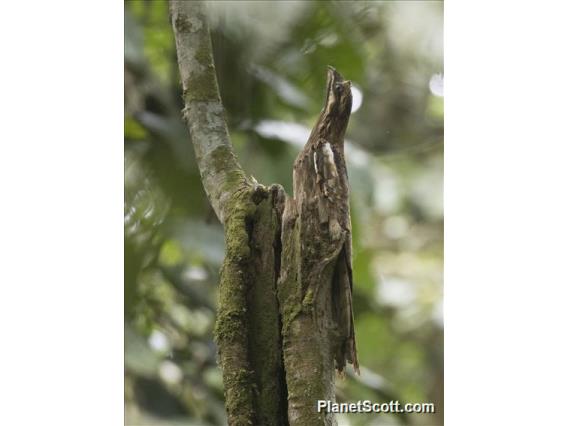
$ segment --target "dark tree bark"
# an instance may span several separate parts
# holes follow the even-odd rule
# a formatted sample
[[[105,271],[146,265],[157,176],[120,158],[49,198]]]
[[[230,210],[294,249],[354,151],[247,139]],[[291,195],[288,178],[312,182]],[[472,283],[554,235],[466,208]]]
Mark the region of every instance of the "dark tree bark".
[[[294,195],[288,197],[280,185],[263,186],[245,175],[234,154],[224,118],[213,62],[211,43],[203,3],[194,1],[170,1],[170,8],[185,106],[183,113],[195,151],[205,191],[225,230],[226,255],[221,272],[218,313],[215,331],[224,383],[229,425],[336,425],[333,414],[317,413],[316,400],[335,400],[335,370],[342,372],[348,362],[358,371],[352,312],[351,229],[349,210],[349,192],[343,147],[343,140],[351,109],[351,84],[332,68],[328,69],[327,92],[324,107],[307,143],[294,164]]]

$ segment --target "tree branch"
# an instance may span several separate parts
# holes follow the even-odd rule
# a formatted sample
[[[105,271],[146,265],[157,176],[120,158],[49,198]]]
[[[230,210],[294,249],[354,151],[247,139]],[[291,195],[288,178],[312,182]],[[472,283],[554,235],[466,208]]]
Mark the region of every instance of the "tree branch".
[[[188,126],[203,184],[210,202],[218,218],[224,223],[227,204],[233,194],[246,181],[246,177],[233,151],[224,116],[224,111],[219,92],[213,59],[211,41],[203,3],[199,1],[189,1],[171,0],[170,8],[185,106],[183,111],[185,120]]]
[[[276,296],[276,283],[279,271],[280,255],[279,244],[281,211],[285,196],[283,188],[275,184],[269,188],[248,181],[234,154],[224,118],[213,61],[211,42],[203,2],[171,0],[170,9],[185,103],[184,114],[193,144],[204,188],[217,215],[224,225],[226,252],[220,276],[218,312],[214,333],[219,355],[219,364],[222,369],[228,425],[250,425],[287,426],[286,389],[282,358],[278,302]]]

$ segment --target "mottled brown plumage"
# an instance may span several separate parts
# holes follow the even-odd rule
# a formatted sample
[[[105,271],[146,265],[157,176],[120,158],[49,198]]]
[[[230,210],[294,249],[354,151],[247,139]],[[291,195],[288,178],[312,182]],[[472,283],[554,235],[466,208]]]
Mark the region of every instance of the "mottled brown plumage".
[[[346,81],[334,68],[328,67],[326,99],[323,109],[306,145],[298,156],[294,165],[294,190],[296,205],[307,235],[317,234],[317,238],[303,243],[306,253],[316,253],[315,257],[308,262],[319,262],[318,265],[306,265],[305,271],[315,271],[326,276],[331,273],[331,282],[319,283],[313,291],[313,296],[316,305],[315,314],[319,327],[326,330],[333,347],[336,367],[340,372],[344,370],[346,363],[351,363],[356,371],[359,372],[354,330],[352,303],[351,228],[349,205],[349,189],[347,171],[344,153],[344,137],[350,115],[352,102],[351,81]],[[321,285],[331,285],[331,291],[321,292]],[[306,278],[306,282],[311,283],[315,280]],[[313,222],[308,216],[317,218]]]

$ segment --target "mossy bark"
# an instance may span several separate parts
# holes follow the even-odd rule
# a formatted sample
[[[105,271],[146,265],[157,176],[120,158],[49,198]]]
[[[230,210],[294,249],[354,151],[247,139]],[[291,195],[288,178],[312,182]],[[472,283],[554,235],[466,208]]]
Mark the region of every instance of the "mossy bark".
[[[279,239],[281,206],[283,195],[283,189],[276,185],[269,188],[258,185],[245,184],[228,203],[225,230],[227,252],[222,269],[219,293],[219,308],[215,332],[220,362],[223,372],[228,420],[230,425],[286,425],[286,397],[284,371],[282,363],[279,314],[276,293],[276,281],[280,256],[279,247],[275,242]]]
[[[231,213],[227,218],[225,225],[226,254],[221,272],[217,318],[215,332],[215,337],[219,350],[219,360],[222,368],[228,420],[230,425],[249,425],[256,424],[254,410],[253,367],[249,360],[249,339],[247,311],[247,294],[249,277],[247,273],[247,265],[250,260],[249,238],[246,229],[246,223],[254,213],[254,207],[248,190],[244,189],[237,192],[231,201],[229,209]]]
[[[226,254],[221,271],[218,312],[215,333],[225,390],[228,425],[304,426],[336,424],[332,414],[316,412],[317,399],[335,400],[335,368],[342,369],[346,359],[356,367],[356,356],[346,356],[346,342],[354,336],[345,332],[353,323],[344,321],[346,312],[351,316],[350,287],[350,226],[348,219],[348,196],[346,175],[338,183],[343,196],[334,202],[322,199],[320,178],[314,173],[313,152],[309,143],[294,165],[294,195],[290,198],[278,184],[266,187],[247,178],[236,158],[229,137],[219,94],[204,6],[201,2],[172,0],[170,6],[185,106],[183,113],[188,126],[205,190],[213,207],[225,230]],[[323,113],[338,112],[337,96],[329,93]],[[321,126],[332,130],[337,122],[343,130],[347,122],[320,120],[311,136]],[[337,142],[342,154],[342,140]]]

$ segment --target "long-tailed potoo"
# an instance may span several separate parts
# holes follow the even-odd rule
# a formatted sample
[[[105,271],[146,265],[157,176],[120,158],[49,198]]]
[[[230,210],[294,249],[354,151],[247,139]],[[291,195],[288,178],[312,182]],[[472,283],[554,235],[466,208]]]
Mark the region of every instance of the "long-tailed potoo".
[[[356,349],[353,316],[352,290],[353,284],[351,258],[352,245],[351,240],[351,224],[349,204],[349,186],[344,151],[344,138],[351,111],[352,100],[351,82],[346,80],[333,68],[329,67],[327,77],[326,102],[317,122],[312,131],[308,141],[294,163],[294,192],[306,234],[317,235],[312,241],[305,241],[303,248],[308,253],[314,253],[312,257],[321,264],[319,270],[316,265],[305,270],[312,270],[331,271],[331,284],[325,280],[315,280],[316,284],[313,290],[316,300],[318,294],[331,294],[320,301],[315,313],[320,319],[320,328],[325,329],[332,343],[336,367],[341,373],[347,363],[351,363],[358,373],[359,369]],[[330,292],[321,292],[321,285],[331,285]],[[318,218],[312,221],[307,216]],[[309,279],[310,286],[314,280]]]

